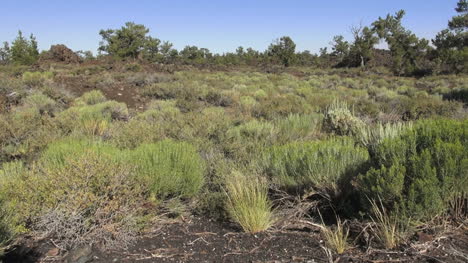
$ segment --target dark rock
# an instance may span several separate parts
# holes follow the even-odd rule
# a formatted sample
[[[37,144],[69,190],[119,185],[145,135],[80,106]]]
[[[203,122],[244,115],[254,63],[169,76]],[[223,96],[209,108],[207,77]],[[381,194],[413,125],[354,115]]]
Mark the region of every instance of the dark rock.
[[[84,263],[91,262],[93,259],[92,252],[93,252],[91,247],[89,246],[84,246],[71,250],[65,259],[65,263]]]

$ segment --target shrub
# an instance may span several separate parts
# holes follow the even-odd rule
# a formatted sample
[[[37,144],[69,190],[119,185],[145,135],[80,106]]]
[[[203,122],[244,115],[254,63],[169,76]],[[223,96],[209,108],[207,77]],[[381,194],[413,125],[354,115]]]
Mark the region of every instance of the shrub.
[[[77,106],[71,107],[58,115],[58,120],[62,127],[67,132],[76,132],[80,134],[102,136],[107,133],[112,120],[120,120],[127,119],[129,115],[128,110],[125,104],[114,101],[106,101],[100,103],[88,105]],[[90,99],[85,93],[84,100],[78,99],[78,101],[95,102],[95,99]]]
[[[136,119],[132,119],[127,122],[123,121],[113,122],[109,129],[108,133],[110,142],[115,145],[122,149],[132,149],[137,147],[143,143],[152,143],[159,140],[163,139],[165,137],[160,123],[153,122],[149,120]]]
[[[272,210],[272,205],[268,198],[268,185],[264,178],[253,176],[246,176],[236,171],[226,178],[227,208],[228,213],[234,221],[240,225],[245,232],[255,233],[267,230],[274,222],[274,218]]]
[[[54,100],[43,94],[39,92],[36,92],[26,97],[23,101],[23,107],[25,108],[29,108],[36,109],[40,114],[44,114],[47,113],[51,115],[56,111],[57,104]]]
[[[373,166],[367,173],[360,176],[358,181],[360,192],[364,199],[378,200],[380,197],[383,205],[391,212],[398,210],[402,214],[415,220],[426,220],[445,211],[449,202],[461,196],[468,188],[468,151],[465,146],[468,142],[467,129],[468,131],[468,121],[442,120],[419,121],[412,130],[408,130],[399,137],[386,139],[376,147],[375,153],[372,157],[371,162]]]
[[[357,132],[356,136],[359,142],[364,146],[368,148],[372,155],[376,147],[386,139],[396,138],[407,131],[407,130],[411,130],[413,126],[411,122],[397,122],[395,123],[387,123],[385,124],[379,123],[374,126],[369,125],[361,127]]]
[[[256,158],[262,149],[275,142],[276,136],[276,131],[274,125],[269,122],[253,120],[231,128],[226,132],[224,146],[224,150],[231,156],[241,162],[245,161],[249,162]]]
[[[80,97],[75,100],[74,105],[77,106],[95,105],[96,104],[105,102],[107,100],[103,93],[99,90],[94,90],[92,91],[84,93],[81,97]]]
[[[141,215],[138,207],[142,200],[142,189],[135,178],[132,167],[121,162],[116,162],[112,156],[86,149],[81,155],[67,155],[63,164],[58,166],[46,163],[39,172],[42,188],[37,189],[37,194],[43,202],[35,204],[41,207],[41,212],[35,227],[53,236],[59,246],[63,249],[68,249],[85,244],[94,244],[109,248],[125,247],[133,241],[136,233],[136,218]]]
[[[122,153],[115,147],[107,143],[101,141],[82,139],[65,138],[59,141],[54,142],[48,145],[47,149],[43,152],[39,160],[41,165],[50,168],[63,168],[66,164],[67,159],[72,157],[79,158],[87,153],[91,152],[95,153],[99,155],[105,155],[109,157],[112,157],[117,160]]]
[[[278,131],[277,140],[284,143],[293,141],[298,140],[306,140],[318,135],[321,126],[322,116],[318,114],[301,115],[297,114],[292,114],[287,117],[279,119],[274,122],[274,124]]]
[[[163,197],[173,196],[192,197],[199,192],[204,182],[204,163],[193,146],[184,142],[176,142],[169,140],[165,140],[154,144],[144,144],[135,149],[131,154],[131,162],[137,166],[137,172],[141,178],[145,181],[152,194]]]
[[[339,193],[340,189],[340,183],[349,182],[349,176],[356,174],[368,159],[368,153],[366,149],[356,146],[352,139],[344,137],[344,138],[326,140],[322,141],[298,143],[292,143],[281,146],[273,146],[267,153],[265,157],[265,168],[267,172],[272,178],[275,183],[284,188],[303,189],[311,187],[316,190],[329,191],[333,194]]]
[[[34,87],[42,86],[45,82],[50,80],[54,77],[52,72],[24,72],[22,76],[23,83],[29,86]]]
[[[49,116],[42,116],[36,109],[32,108],[21,107],[13,110],[9,114],[0,115],[0,160],[9,160],[13,159],[31,157],[49,143],[60,136],[59,132],[51,117]]]
[[[12,230],[11,229],[7,211],[6,210],[4,206],[4,202],[2,199],[0,202],[0,256],[2,256],[4,251],[4,246],[10,241],[13,236]]]
[[[327,109],[325,113],[323,124],[325,130],[335,133],[339,135],[356,135],[361,128],[365,125],[364,122],[354,115],[349,109],[347,103],[338,101],[333,102]]]

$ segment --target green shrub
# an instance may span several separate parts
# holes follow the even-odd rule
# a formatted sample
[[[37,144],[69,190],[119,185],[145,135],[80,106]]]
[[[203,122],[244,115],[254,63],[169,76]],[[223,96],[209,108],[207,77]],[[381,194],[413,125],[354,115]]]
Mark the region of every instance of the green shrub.
[[[262,150],[262,149],[275,142],[276,138],[276,131],[274,126],[271,122],[253,120],[231,128],[226,133],[224,143],[223,142],[224,149],[228,155],[233,157],[237,160],[241,162],[245,161],[250,162],[254,158],[258,157],[258,155]]]
[[[274,223],[274,219],[271,202],[268,198],[268,185],[264,178],[260,178],[255,176],[246,176],[236,171],[226,178],[227,208],[228,213],[233,220],[240,225],[245,232],[251,233],[255,233],[267,230]]]
[[[318,114],[301,115],[297,114],[292,114],[287,117],[279,119],[274,122],[274,124],[278,131],[278,142],[284,143],[293,141],[298,140],[306,140],[318,135],[320,131],[321,123],[322,119],[322,115]]]
[[[40,208],[39,213],[33,220],[35,229],[42,231],[51,236],[62,249],[68,249],[85,244],[95,244],[107,248],[114,247],[125,247],[133,241],[137,233],[136,220],[142,215],[141,206],[143,189],[135,178],[134,168],[122,162],[114,161],[115,157],[108,154],[87,149],[80,155],[68,154],[61,165],[57,165],[53,162],[42,163],[41,169],[34,171],[38,184],[32,200],[24,200],[31,205],[35,205]]]
[[[359,177],[359,188],[364,200],[368,198],[375,200],[381,199],[384,206],[391,211],[398,211],[415,220],[426,220],[447,210],[449,202],[461,196],[468,188],[468,150],[466,146],[468,142],[468,122],[451,120],[428,120],[418,122],[413,129],[407,131],[398,137],[385,139],[376,149],[371,161],[373,167],[365,174]]]
[[[9,219],[8,211],[5,209],[3,200],[0,200],[0,256],[4,255],[3,254],[5,245],[10,241],[13,236],[13,235],[10,224]]]
[[[127,119],[129,115],[128,110],[125,104],[114,101],[106,101],[100,103],[88,105],[77,106],[71,107],[58,115],[58,121],[62,127],[66,132],[76,132],[80,134],[102,136],[108,132],[110,124],[112,120],[120,120]],[[89,100],[85,99],[86,102],[96,102],[93,99]],[[80,101],[81,98],[77,100]]]
[[[13,110],[9,113],[0,116],[0,160],[7,160],[31,157],[40,150],[44,148],[47,144],[60,136],[60,132],[50,116],[40,114],[36,109],[32,108],[21,107]]]
[[[350,178],[348,177],[357,173],[362,165],[368,160],[368,153],[366,149],[356,146],[352,139],[344,137],[342,138],[311,142],[292,143],[281,146],[274,146],[266,153],[265,168],[267,172],[280,187],[299,189],[311,188],[335,194],[339,193],[340,189],[340,183],[349,183]]]
[[[107,100],[103,93],[99,90],[95,90],[85,93],[80,97],[75,100],[74,105],[77,106],[93,105],[107,101]]]
[[[59,141],[54,142],[48,145],[47,149],[43,152],[38,162],[43,166],[49,168],[63,168],[66,164],[67,159],[73,157],[78,158],[91,152],[101,155],[111,156],[115,159],[118,160],[121,154],[120,150],[113,146],[107,143],[101,141],[84,139],[65,138]]]
[[[199,155],[193,146],[184,142],[176,142],[169,140],[165,140],[154,144],[143,144],[130,153],[131,162],[137,167],[137,172],[141,178],[145,181],[152,194],[164,197],[173,196],[192,197],[199,192],[204,182],[204,162]]]
[[[42,86],[45,82],[50,80],[54,77],[52,72],[24,72],[22,76],[23,83],[29,86],[34,87]]]
[[[339,135],[356,135],[360,129],[365,126],[364,122],[354,115],[349,109],[347,103],[338,101],[334,101],[327,109],[324,117],[323,126],[327,131],[335,133]]]
[[[53,115],[57,109],[57,104],[54,100],[43,94],[39,92],[36,92],[26,97],[23,101],[23,107],[28,108],[36,109],[39,113],[43,114],[46,113],[52,115]]]
[[[136,119],[132,119],[127,122],[123,121],[113,122],[109,129],[108,133],[110,142],[115,145],[122,149],[132,149],[137,147],[143,143],[152,143],[156,141],[160,140],[164,138],[164,133],[162,130],[162,125],[158,123],[148,120]]]

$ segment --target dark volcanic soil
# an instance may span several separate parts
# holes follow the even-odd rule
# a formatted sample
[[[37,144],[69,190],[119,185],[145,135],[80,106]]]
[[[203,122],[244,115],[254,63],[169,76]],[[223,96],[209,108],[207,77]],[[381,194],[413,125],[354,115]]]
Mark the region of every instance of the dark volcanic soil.
[[[90,250],[85,257],[90,261],[70,261],[65,259],[70,257],[70,253],[59,251],[48,241],[25,245],[18,247],[7,255],[3,262],[92,262],[100,263],[123,262],[273,262],[330,262],[323,248],[319,233],[299,230],[277,231],[271,231],[254,235],[243,233],[231,226],[198,217],[193,217],[188,220],[164,225],[153,233],[140,237],[136,244],[127,251],[122,250],[103,252],[96,249]],[[368,249],[353,248],[343,255],[333,257],[333,262],[370,262],[374,263],[389,262],[468,262],[468,234],[465,228],[437,239],[433,239],[426,243],[416,243],[396,251],[386,251],[374,248]]]

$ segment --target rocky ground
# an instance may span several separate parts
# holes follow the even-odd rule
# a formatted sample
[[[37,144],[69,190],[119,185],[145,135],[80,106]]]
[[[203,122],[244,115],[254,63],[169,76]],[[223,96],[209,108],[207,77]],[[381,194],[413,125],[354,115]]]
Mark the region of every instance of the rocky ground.
[[[393,251],[387,251],[377,248],[364,249],[357,244],[343,255],[329,255],[324,247],[319,232],[310,228],[274,230],[258,234],[251,234],[243,233],[233,226],[217,222],[201,217],[192,217],[162,225],[154,230],[138,238],[137,242],[127,250],[102,251],[95,248],[83,247],[70,251],[62,251],[56,248],[50,240],[28,241],[13,247],[5,257],[3,262],[60,262],[79,263],[94,262],[98,263],[125,262],[271,262],[370,262],[374,263],[385,262],[468,262],[468,232],[466,228],[459,228],[439,236],[435,236],[421,233],[413,238],[413,242]]]

